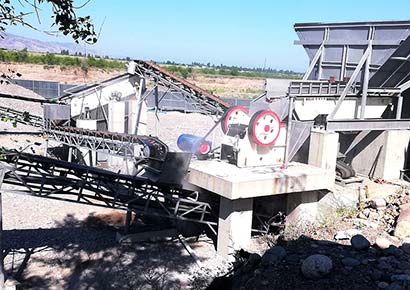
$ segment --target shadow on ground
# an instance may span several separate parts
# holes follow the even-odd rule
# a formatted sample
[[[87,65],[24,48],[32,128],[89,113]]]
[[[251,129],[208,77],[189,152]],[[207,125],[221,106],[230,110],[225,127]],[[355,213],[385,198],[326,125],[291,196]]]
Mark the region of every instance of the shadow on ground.
[[[188,274],[187,270],[195,266],[192,258],[179,242],[172,242],[140,243],[128,246],[120,245],[115,241],[116,229],[93,216],[83,221],[79,220],[69,214],[56,228],[9,230],[4,231],[3,246],[6,252],[5,265],[8,277],[12,277],[20,283],[20,289],[180,289],[190,283]]]

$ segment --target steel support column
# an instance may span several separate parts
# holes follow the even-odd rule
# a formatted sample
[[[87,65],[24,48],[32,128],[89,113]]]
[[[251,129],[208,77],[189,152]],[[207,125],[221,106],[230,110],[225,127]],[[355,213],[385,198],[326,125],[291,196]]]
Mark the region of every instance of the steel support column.
[[[368,49],[370,49],[367,57],[366,60],[364,71],[363,80],[363,87],[362,91],[361,102],[360,118],[362,121],[365,117],[365,111],[367,103],[368,90],[369,84],[370,66],[372,54],[372,43],[373,39],[374,31],[373,27],[370,27],[369,30],[368,40],[369,42]]]
[[[397,99],[396,114],[396,119],[401,119],[402,109],[403,101],[403,97],[400,93],[400,96],[399,94]]]
[[[142,110],[144,99],[143,99],[146,89],[146,83],[145,78],[141,78],[139,84],[139,88],[137,98],[137,102],[138,108],[134,134],[137,135],[138,135],[138,131],[140,123],[141,113],[142,115]]]

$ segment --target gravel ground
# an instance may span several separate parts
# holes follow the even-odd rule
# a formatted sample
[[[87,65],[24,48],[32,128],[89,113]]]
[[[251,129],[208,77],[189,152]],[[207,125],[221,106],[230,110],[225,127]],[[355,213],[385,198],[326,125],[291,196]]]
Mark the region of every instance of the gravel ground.
[[[154,112],[149,112],[147,117],[149,125],[147,129],[147,133],[154,136],[157,136],[169,146],[171,150],[178,150],[176,142],[180,134],[186,133],[200,136],[204,136],[215,123],[215,118],[196,113],[193,113],[163,112],[158,114],[158,120]],[[220,144],[223,134],[219,124],[207,139],[216,145]]]

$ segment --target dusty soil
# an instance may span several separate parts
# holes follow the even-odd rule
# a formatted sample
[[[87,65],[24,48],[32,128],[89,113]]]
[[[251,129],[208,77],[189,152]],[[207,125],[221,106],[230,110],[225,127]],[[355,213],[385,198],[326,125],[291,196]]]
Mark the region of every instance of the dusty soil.
[[[30,64],[8,63],[0,62],[0,72],[5,72],[10,69],[18,72],[22,74],[21,79],[55,81],[68,84],[81,84],[102,81],[110,78],[114,76],[125,72],[125,66],[123,70],[106,70],[91,68],[86,74],[79,68],[65,67],[44,65]],[[217,95],[223,97],[248,98],[253,98],[258,96],[263,92],[264,84],[264,79],[238,77],[220,76],[211,76],[195,74],[187,79],[187,80],[204,89],[211,91]]]
[[[88,72],[84,73],[80,68],[65,67],[35,64],[30,64],[8,63],[0,62],[0,72],[5,72],[10,69],[18,72],[22,74],[21,79],[54,81],[69,84],[79,84],[95,82],[104,80],[124,72],[125,71],[105,70],[90,68]]]
[[[214,76],[202,75],[194,74],[193,76],[188,78],[187,80],[206,90],[210,91],[219,96],[222,97],[239,98],[252,99],[262,94],[264,90],[265,79],[255,78],[235,77],[223,76]]]

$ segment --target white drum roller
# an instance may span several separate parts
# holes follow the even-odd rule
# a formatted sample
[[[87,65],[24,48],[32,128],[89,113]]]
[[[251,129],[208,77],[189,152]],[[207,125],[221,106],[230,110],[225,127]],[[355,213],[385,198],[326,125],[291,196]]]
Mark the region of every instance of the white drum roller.
[[[278,115],[274,112],[270,110],[262,110],[255,113],[250,120],[249,125],[248,131],[252,141],[257,144],[261,146],[269,146],[273,145],[278,138],[280,133],[281,127],[281,121]]]

